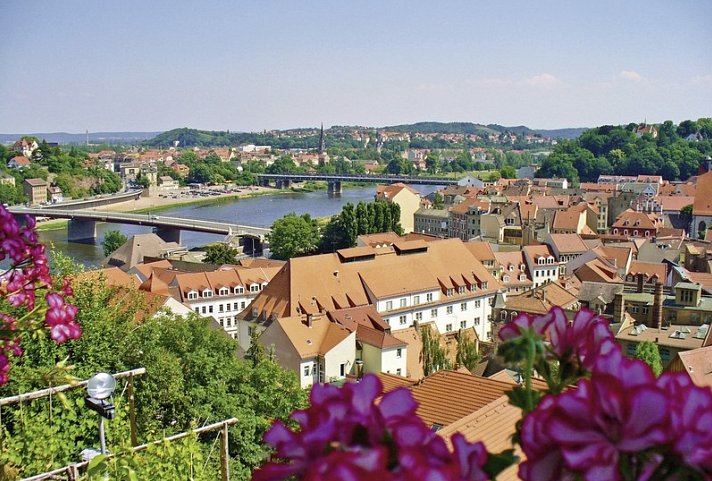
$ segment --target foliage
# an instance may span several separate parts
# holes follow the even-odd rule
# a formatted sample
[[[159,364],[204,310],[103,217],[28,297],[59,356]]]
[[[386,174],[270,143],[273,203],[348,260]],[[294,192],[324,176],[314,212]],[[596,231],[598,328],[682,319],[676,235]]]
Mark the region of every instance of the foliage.
[[[121,232],[117,230],[109,230],[105,235],[102,241],[102,245],[104,256],[108,256],[110,255],[125,243],[126,243],[128,239],[126,235]]]
[[[420,328],[420,333],[422,342],[421,359],[425,377],[433,373],[443,369],[450,369],[450,363],[445,350],[441,345],[441,338],[439,334],[432,329],[428,324]]]
[[[296,256],[309,254],[315,252],[317,248],[319,240],[319,227],[317,221],[311,218],[309,214],[305,214],[298,216],[294,213],[290,213],[272,223],[272,230],[269,237],[270,250],[274,258],[279,259],[286,260]]]
[[[395,203],[378,200],[374,202],[359,202],[355,207],[351,202],[344,205],[339,215],[333,216],[325,227],[319,245],[319,251],[323,253],[332,252],[336,250],[355,246],[359,235],[387,232],[394,232],[400,235],[403,231],[400,225],[400,206]]]
[[[433,209],[437,209],[440,210],[445,208],[444,199],[443,195],[439,192],[435,192],[433,199]]]
[[[81,329],[75,320],[77,309],[75,305],[67,303],[66,298],[71,297],[73,293],[70,284],[65,280],[60,288],[54,292],[44,245],[39,243],[34,218],[27,216],[24,225],[20,226],[15,218],[4,206],[0,205],[0,261],[4,261],[5,269],[0,271],[0,386],[8,382],[11,360],[23,355],[23,350],[21,346],[22,336],[40,335],[48,332],[53,341],[60,344],[70,339],[77,339],[81,334]]]
[[[676,129],[670,120],[657,126],[658,134],[657,138],[653,138],[650,134],[636,135],[637,123],[626,126],[603,126],[588,130],[577,139],[560,142],[554,149],[551,155],[543,161],[536,175],[540,177],[565,177],[572,181],[596,181],[599,175],[606,174],[626,175],[649,174],[661,175],[668,180],[686,179],[697,173],[700,160],[712,152],[712,119],[704,118],[696,121],[683,121]],[[699,134],[694,140],[686,140],[689,134]]]
[[[637,344],[634,357],[643,361],[648,365],[656,376],[659,376],[662,372],[663,368],[660,353],[656,344],[650,341],[645,341]]]
[[[470,336],[463,332],[459,332],[457,337],[456,366],[461,367],[460,366],[464,367],[470,371],[473,371],[479,362],[480,358],[475,340]]]
[[[506,165],[508,166],[503,166],[499,171],[501,178],[508,179],[512,179],[516,178],[516,171],[513,166]]]
[[[203,263],[212,264],[234,264],[236,261],[236,257],[239,253],[237,249],[227,243],[221,242],[220,243],[212,244],[205,246],[205,255],[203,259]]]

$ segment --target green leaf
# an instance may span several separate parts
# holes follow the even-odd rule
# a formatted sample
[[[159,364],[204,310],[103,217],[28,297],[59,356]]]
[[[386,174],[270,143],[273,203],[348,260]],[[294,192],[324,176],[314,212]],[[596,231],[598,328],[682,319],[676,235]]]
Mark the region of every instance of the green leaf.
[[[519,462],[519,458],[514,453],[514,449],[506,450],[498,454],[490,454],[483,470],[493,479],[503,471],[509,467]]]

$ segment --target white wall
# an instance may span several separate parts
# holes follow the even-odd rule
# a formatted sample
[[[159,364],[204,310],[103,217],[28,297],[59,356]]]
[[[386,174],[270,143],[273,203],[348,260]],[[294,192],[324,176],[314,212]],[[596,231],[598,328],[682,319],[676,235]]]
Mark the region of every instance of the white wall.
[[[355,332],[351,332],[344,340],[324,355],[325,369],[325,376],[324,381],[329,382],[333,379],[341,379],[345,376],[341,376],[340,369],[341,364],[346,364],[345,369],[345,374],[350,373],[354,366],[354,362],[356,358],[356,337]]]

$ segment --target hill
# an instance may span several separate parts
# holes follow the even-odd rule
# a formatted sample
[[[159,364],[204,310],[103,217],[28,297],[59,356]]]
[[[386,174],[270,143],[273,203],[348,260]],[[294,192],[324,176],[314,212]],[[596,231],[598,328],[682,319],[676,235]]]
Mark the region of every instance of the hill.
[[[61,144],[79,144],[87,142],[87,133],[80,133],[53,132],[55,133],[33,133],[11,134],[0,134],[0,143],[9,144],[14,142],[24,136],[32,136],[51,142],[55,142]],[[133,143],[153,138],[161,132],[89,132],[88,137],[90,143]]]

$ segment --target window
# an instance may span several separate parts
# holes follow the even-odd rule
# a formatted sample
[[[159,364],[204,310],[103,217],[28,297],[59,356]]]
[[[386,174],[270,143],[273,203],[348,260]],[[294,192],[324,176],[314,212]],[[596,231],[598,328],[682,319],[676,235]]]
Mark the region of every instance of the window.
[[[343,363],[341,364],[340,365],[340,376],[343,377],[344,377],[346,373],[345,368],[345,364]]]
[[[642,313],[644,314],[648,314],[649,310],[649,308],[647,307],[643,307],[642,309]]]
[[[481,306],[481,300],[475,300],[475,308],[480,308]]]
[[[446,327],[446,331],[452,331],[452,324],[447,324]]]
[[[406,317],[405,315],[401,315],[400,317],[399,315],[399,324],[401,325],[405,325],[406,323]]]
[[[401,358],[402,356],[402,348],[398,348],[396,351],[396,356],[397,358]]]
[[[206,307],[207,306],[202,306],[201,309],[202,314],[205,314],[207,310]]]
[[[212,290],[207,289],[205,290],[204,290],[202,295],[203,295],[204,298],[210,298],[214,295],[213,294]]]
[[[436,318],[438,315],[438,309],[432,309],[431,312],[431,316],[432,318]]]
[[[464,294],[465,292],[465,286],[463,285],[464,286],[459,286],[458,289],[458,293],[460,294]]]
[[[467,323],[464,319],[463,321],[460,321],[460,328],[463,329],[467,327]]]
[[[209,306],[208,307],[208,311],[209,313],[213,313],[213,306],[211,305]]]
[[[405,298],[401,298],[400,301],[400,308],[404,308],[407,307],[407,299]]]
[[[419,312],[415,313],[415,320],[418,321],[422,321],[423,315],[423,313],[422,312]]]
[[[639,311],[639,307],[637,306],[632,306],[631,310],[633,312],[631,313],[637,314]]]
[[[385,307],[387,311],[389,311],[393,309],[393,305],[392,301],[386,301],[386,305]]]
[[[449,297],[454,295],[454,289],[452,288],[448,288],[446,292],[447,296]]]
[[[460,304],[461,310],[462,311],[466,311],[467,309],[467,303],[462,303]]]
[[[191,300],[193,299],[197,299],[198,295],[198,293],[194,291],[189,291],[187,295],[187,298]]]
[[[506,320],[507,315],[506,311],[502,311],[501,310],[500,315],[501,320]]]
[[[508,275],[504,275],[506,276],[503,276],[502,280],[504,281],[502,282],[508,282],[510,281],[510,277]]]
[[[417,295],[413,297],[413,304],[416,305],[420,304],[420,296]]]
[[[229,303],[228,302],[225,306],[227,311],[231,311],[231,304]]]
[[[446,309],[446,314],[452,314],[453,312],[453,306],[447,306]]]
[[[200,313],[200,309],[199,307],[195,307],[194,310],[196,313]]]
[[[304,377],[309,376],[310,372],[310,368],[309,366],[305,366],[304,369]]]
[[[474,324],[475,326],[479,326],[480,324],[480,317],[475,317],[474,320]]]
[[[433,300],[433,294],[431,293],[427,293],[426,296],[426,302],[432,302]]]
[[[482,287],[483,289],[487,289],[488,287],[488,281],[487,283],[486,281],[482,283]]]
[[[260,286],[257,284],[254,284],[250,285],[250,292],[258,292]]]
[[[477,286],[476,283],[474,283],[470,285],[470,290],[471,292],[475,292],[477,290]]]
[[[402,370],[401,368],[397,368],[396,370],[396,374],[400,376],[402,375]]]
[[[224,310],[224,306],[223,304],[219,304],[218,307],[218,311],[222,313]]]
[[[244,309],[246,307],[246,303],[245,301],[241,301],[240,304],[240,309]]]
[[[225,287],[224,287],[219,290],[219,295],[224,296],[224,295],[228,295],[229,290]]]
[[[241,286],[237,286],[234,291],[235,291],[236,294],[240,294],[244,293],[244,288]]]

